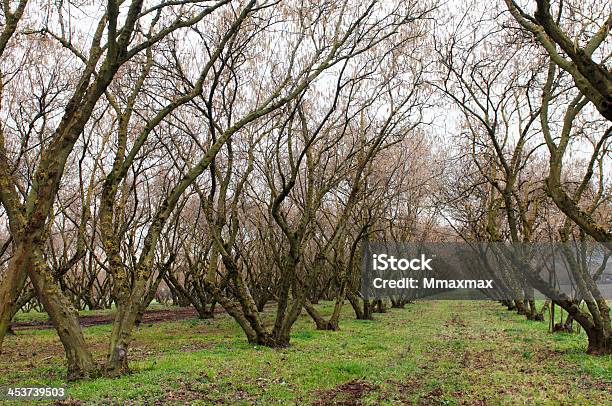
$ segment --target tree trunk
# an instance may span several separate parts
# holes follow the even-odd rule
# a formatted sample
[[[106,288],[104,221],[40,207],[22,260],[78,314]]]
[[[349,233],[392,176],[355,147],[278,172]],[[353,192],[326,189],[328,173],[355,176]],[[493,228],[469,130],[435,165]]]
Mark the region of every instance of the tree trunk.
[[[587,353],[593,355],[607,355],[612,354],[612,336],[603,329],[592,328],[586,331],[588,338],[588,344]]]
[[[334,324],[333,317],[327,320],[320,314],[309,300],[306,300],[304,307],[315,323],[316,325],[316,329],[319,330],[337,331],[338,329],[337,319]]]
[[[65,350],[67,361],[68,380],[73,380],[97,377],[100,372],[86,344],[78,318],[78,313],[67,298],[63,295],[46,264],[40,250],[34,248],[29,275],[40,300],[54,325]]]
[[[550,300],[546,300],[542,307],[537,313],[535,319],[537,321],[544,321],[544,315],[548,308],[549,310],[551,302]]]
[[[0,285],[0,353],[2,353],[2,346],[4,338],[10,326],[11,320],[15,311],[19,309],[14,308],[17,300],[23,289],[27,278],[27,272],[24,270],[30,267],[30,257],[24,247],[20,245],[11,260]]]
[[[392,301],[391,304],[391,308],[399,309],[403,309],[405,305],[400,301]]]
[[[263,312],[266,304],[268,300],[268,298],[262,295],[257,302],[256,305],[258,312]]]
[[[511,300],[503,300],[502,303],[506,307],[508,311],[512,311],[516,310],[516,308],[515,303]]]
[[[109,377],[116,377],[130,373],[128,361],[128,352],[133,330],[135,326],[141,306],[137,303],[135,303],[133,297],[139,297],[130,295],[129,297],[120,299],[117,304],[117,309],[113,324],[108,356],[104,371],[105,375]]]
[[[140,303],[138,312],[136,320],[136,326],[139,326],[141,324],[145,311],[153,300],[156,294],[163,277],[168,271],[171,265],[174,261],[175,257],[173,254],[164,266],[161,267],[158,274],[153,282],[151,283],[145,296]]]
[[[235,303],[224,295],[222,291],[214,282],[205,280],[203,282],[206,289],[214,296],[216,301],[220,303],[225,310],[240,326],[246,335],[249,343],[254,343],[263,345],[268,339],[268,335],[260,323],[256,323],[251,319],[247,319],[243,311],[237,307]],[[253,326],[255,323],[256,330]]]
[[[553,332],[572,333],[574,332],[573,325],[573,321],[574,321],[573,317],[570,315],[566,318],[565,322],[556,323],[553,328]]]
[[[387,308],[386,303],[381,299],[379,299],[375,301],[375,306],[373,311],[379,313],[385,313],[387,312]]]
[[[339,320],[341,313],[342,308],[344,304],[344,300],[345,298],[343,293],[341,297],[337,298],[332,314],[329,321],[329,324],[334,327],[334,331],[340,330],[339,329]]]
[[[357,320],[373,320],[371,308],[369,301],[363,299],[363,309],[359,298],[353,293],[347,296],[347,297],[353,308]]]
[[[515,308],[517,312],[517,314],[522,315],[527,315],[528,313],[528,311],[523,301],[521,300],[516,300],[514,301],[515,305]]]
[[[273,342],[273,347],[280,348],[288,347],[290,343],[290,332],[293,325],[299,316],[304,305],[305,299],[302,292],[299,294],[295,295],[294,299],[280,326],[280,328],[275,327],[272,332]]]
[[[543,317],[539,319],[538,316],[537,306],[536,305],[535,300],[531,299],[528,300],[527,318],[528,320],[535,321],[543,321]]]

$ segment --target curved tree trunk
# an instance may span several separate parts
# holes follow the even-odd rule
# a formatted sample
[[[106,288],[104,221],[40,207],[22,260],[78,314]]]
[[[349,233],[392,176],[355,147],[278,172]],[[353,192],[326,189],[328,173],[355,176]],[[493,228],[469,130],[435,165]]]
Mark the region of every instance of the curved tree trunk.
[[[315,323],[317,331],[318,330],[336,331],[339,330],[338,322],[338,318],[333,315],[327,321],[321,314],[313,305],[309,300],[305,301],[304,308],[311,317]]]
[[[360,299],[353,293],[347,295],[348,300],[353,308],[357,320],[373,320],[372,311],[371,303],[367,300],[363,300],[363,307],[361,306]]]
[[[21,247],[22,252],[16,251],[13,258],[9,263],[9,265],[4,274],[4,278],[0,284],[0,353],[2,353],[2,345],[6,334],[10,326],[11,320],[16,310],[15,308],[16,302],[23,289],[27,278],[27,273],[22,270],[30,267],[30,256],[23,251],[25,248]]]
[[[65,350],[67,359],[68,380],[74,380],[99,376],[99,367],[94,361],[85,341],[76,310],[72,304],[62,293],[46,264],[40,250],[34,250],[29,276],[44,307],[55,327]]]
[[[596,330],[592,331],[587,331],[588,340],[588,344],[587,353],[593,355],[608,355],[612,354],[612,336],[600,330]]]

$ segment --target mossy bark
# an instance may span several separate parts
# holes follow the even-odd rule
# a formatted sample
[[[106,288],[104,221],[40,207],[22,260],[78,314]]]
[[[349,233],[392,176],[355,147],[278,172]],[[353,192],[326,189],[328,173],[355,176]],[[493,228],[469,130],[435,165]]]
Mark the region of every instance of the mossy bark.
[[[44,260],[43,253],[36,249],[32,254],[30,278],[44,307],[55,327],[66,354],[68,380],[91,378],[99,376],[99,367],[94,361],[85,341],[78,317],[78,313],[69,300],[65,297]]]
[[[29,267],[30,258],[27,252],[23,251],[23,247],[14,254],[14,260],[10,262],[8,267],[5,272],[0,287],[0,354],[2,351],[3,342],[11,322],[15,309],[16,302],[25,284],[27,277],[27,273],[22,270]]]

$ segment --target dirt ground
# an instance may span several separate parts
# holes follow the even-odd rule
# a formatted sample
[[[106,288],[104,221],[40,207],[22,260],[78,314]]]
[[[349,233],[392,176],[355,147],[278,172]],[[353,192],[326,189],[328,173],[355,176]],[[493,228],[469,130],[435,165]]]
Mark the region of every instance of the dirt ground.
[[[167,321],[171,321],[197,317],[197,311],[192,307],[179,308],[164,310],[146,310],[143,318],[142,323],[157,323]],[[84,315],[79,317],[79,322],[81,326],[86,327],[112,323],[114,314],[105,314],[103,315]],[[40,321],[16,322],[11,324],[11,328],[15,331],[34,329],[50,329],[54,327],[50,320]],[[222,307],[216,307],[215,314],[223,311]]]

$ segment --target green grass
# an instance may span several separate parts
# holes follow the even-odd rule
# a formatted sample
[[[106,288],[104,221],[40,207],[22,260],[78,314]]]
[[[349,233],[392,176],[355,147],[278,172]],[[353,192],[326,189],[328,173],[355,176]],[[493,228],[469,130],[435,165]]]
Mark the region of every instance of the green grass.
[[[71,383],[64,382],[63,352],[53,330],[22,331],[7,340],[0,365],[0,386],[17,385],[67,385],[69,395],[88,404],[123,403],[130,399],[137,404],[310,404],[341,404],[353,401],[364,404],[609,404],[612,397],[612,356],[596,357],[585,355],[586,339],[583,334],[548,334],[546,322],[530,322],[492,302],[466,302],[437,301],[417,303],[376,316],[374,321],[354,321],[349,305],[345,307],[340,332],[316,331],[306,313],[301,316],[292,333],[291,347],[281,350],[249,345],[233,320],[226,315],[219,315],[213,320],[186,319],[182,321],[143,325],[137,330],[131,351],[133,374],[117,379],[100,379]],[[84,329],[97,359],[103,359],[111,326],[106,325]],[[325,313],[331,312],[331,305],[325,304],[318,307]]]

